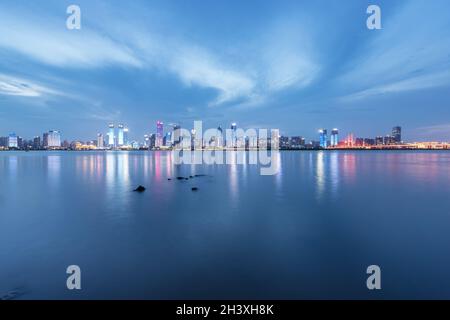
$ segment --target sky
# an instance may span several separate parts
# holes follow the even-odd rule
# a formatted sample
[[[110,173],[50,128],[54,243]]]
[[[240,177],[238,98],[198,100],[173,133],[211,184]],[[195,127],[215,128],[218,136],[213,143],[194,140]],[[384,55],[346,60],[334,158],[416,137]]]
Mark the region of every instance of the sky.
[[[389,134],[393,126],[402,125],[404,139],[409,141],[430,140],[450,141],[450,0],[387,0],[306,1],[298,0],[165,0],[161,1],[45,0],[38,1],[2,0],[0,4],[0,137],[12,132],[29,139],[48,130],[61,130],[63,140],[92,140],[99,133],[106,134],[108,122],[127,124],[132,139],[142,140],[143,135],[156,132],[156,121],[181,124],[184,128],[193,128],[193,120],[202,120],[204,128],[229,127],[233,121],[243,128],[279,128],[282,135],[299,135],[316,140],[319,128],[339,128],[342,136],[351,133],[359,137],[371,137]],[[366,25],[367,8],[371,3],[381,7],[382,30],[369,30]],[[67,6],[75,4],[81,8],[81,30],[70,30],[66,28]]]

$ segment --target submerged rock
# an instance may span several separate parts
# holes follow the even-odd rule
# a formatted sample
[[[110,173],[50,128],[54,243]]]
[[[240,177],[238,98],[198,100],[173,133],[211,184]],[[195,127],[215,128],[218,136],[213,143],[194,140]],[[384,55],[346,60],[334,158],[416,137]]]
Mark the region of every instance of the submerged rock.
[[[140,185],[141,186],[139,186],[133,191],[138,192],[143,192],[147,189],[146,188]]]
[[[24,294],[24,292],[18,289],[10,291],[9,292],[2,296],[0,296],[0,301],[12,300],[16,299]]]

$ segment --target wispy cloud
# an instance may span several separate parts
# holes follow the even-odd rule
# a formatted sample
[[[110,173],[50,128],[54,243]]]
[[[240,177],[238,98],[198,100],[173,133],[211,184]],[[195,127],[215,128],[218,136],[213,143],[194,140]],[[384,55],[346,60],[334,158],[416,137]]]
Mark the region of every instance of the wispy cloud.
[[[178,75],[183,82],[188,85],[195,85],[203,87],[216,89],[219,93],[217,98],[209,104],[213,106],[222,104],[241,98],[250,97],[255,88],[255,84],[253,79],[244,73],[240,72],[220,61],[210,53],[204,49],[197,47],[183,45],[174,50],[178,54],[170,56],[168,69]]]
[[[61,94],[57,91],[33,82],[32,81],[10,76],[8,75],[0,74],[0,95],[16,96],[27,97],[40,97],[46,95],[59,95]]]
[[[276,23],[263,39],[264,42],[261,47],[263,51],[261,53],[262,61],[261,65],[263,78],[265,82],[265,89],[271,91],[278,91],[290,88],[303,88],[311,84],[317,77],[320,71],[320,66],[317,60],[316,48],[314,46],[314,39],[312,39],[311,30],[308,29],[304,19],[297,17],[294,19],[285,19],[281,22]]]
[[[314,52],[311,39],[304,28],[293,22],[283,22],[271,27],[266,36],[261,38],[253,49],[257,56],[238,61],[224,53],[193,42],[181,37],[172,31],[166,34],[156,32],[139,19],[139,13],[135,21],[125,23],[115,20],[114,27],[110,28],[110,19],[99,17],[95,24],[91,24],[79,31],[67,31],[59,20],[48,19],[39,21],[4,9],[0,14],[0,47],[19,53],[41,63],[62,68],[99,68],[111,66],[125,66],[148,72],[156,70],[176,76],[184,85],[217,90],[217,97],[209,102],[209,107],[232,103],[236,105],[249,106],[262,105],[271,94],[290,88],[300,89],[308,86],[316,77],[320,69],[314,58]],[[119,15],[114,10],[107,14]]]
[[[359,100],[363,100],[369,97],[374,96],[378,96],[409,91],[416,90],[424,90],[426,89],[450,85],[450,71],[445,71],[443,72],[438,72],[430,74],[414,77],[404,80],[374,87],[369,89],[364,90],[344,96],[339,99],[343,102],[350,102]]]
[[[385,19],[383,29],[378,31],[372,31],[366,36],[370,39],[362,54],[355,60],[351,62],[351,66],[348,70],[339,80],[342,88],[351,88],[352,92],[344,99],[351,100],[357,100],[376,95],[424,89],[450,84],[449,72],[441,72],[450,68],[450,37],[448,21],[448,1],[436,0],[433,4],[423,1],[411,1],[398,8],[398,12],[391,17]],[[436,10],[440,5],[442,10]]]
[[[88,30],[76,31],[69,31],[65,29],[60,20],[55,21],[50,19],[45,21],[40,20],[39,15],[32,18],[2,10],[0,13],[0,47],[14,51],[45,64],[54,66],[70,68],[86,68],[103,66],[113,64],[117,64],[138,67],[141,65],[140,61],[135,57],[130,49],[119,43],[100,33]]]

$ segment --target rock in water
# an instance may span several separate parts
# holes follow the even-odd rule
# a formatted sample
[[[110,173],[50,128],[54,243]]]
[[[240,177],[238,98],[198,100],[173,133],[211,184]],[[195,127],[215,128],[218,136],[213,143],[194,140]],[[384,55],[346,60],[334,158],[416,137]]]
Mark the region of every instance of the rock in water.
[[[143,192],[147,189],[146,188],[140,185],[141,186],[139,186],[133,191],[138,192]]]
[[[196,187],[192,187],[191,190],[194,191],[198,191],[198,188]]]

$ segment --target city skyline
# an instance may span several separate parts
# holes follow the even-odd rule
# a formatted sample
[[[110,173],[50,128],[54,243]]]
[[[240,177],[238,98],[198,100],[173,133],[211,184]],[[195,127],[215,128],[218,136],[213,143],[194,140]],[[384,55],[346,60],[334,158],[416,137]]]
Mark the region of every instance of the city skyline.
[[[24,138],[13,132],[6,136],[0,136],[0,150],[90,150],[94,149],[107,150],[145,150],[186,148],[184,142],[187,133],[190,141],[188,145],[195,149],[209,148],[244,149],[251,149],[265,147],[285,149],[338,149],[359,148],[378,149],[382,148],[393,149],[411,148],[424,149],[450,149],[450,141],[408,141],[404,139],[402,127],[397,125],[393,127],[390,133],[369,137],[358,136],[350,131],[342,138],[342,132],[337,128],[333,128],[330,132],[325,128],[319,129],[317,139],[307,140],[304,135],[287,136],[281,134],[279,129],[271,128],[240,128],[237,122],[231,123],[229,128],[224,131],[220,125],[216,128],[203,128],[203,121],[194,121],[193,127],[184,128],[176,123],[168,123],[166,128],[163,121],[157,120],[154,132],[150,132],[139,139],[135,140],[129,138],[129,127],[120,122],[117,126],[113,123],[107,124],[107,134],[99,132],[95,138],[84,141],[80,139],[70,140],[62,138],[60,130],[50,130],[42,134],[42,141],[40,136],[35,136],[31,139]],[[209,136],[209,140],[205,140],[205,135]]]
[[[0,6],[0,131],[5,134],[13,132],[29,137],[54,127],[60,128],[68,139],[90,140],[105,122],[127,123],[136,138],[148,133],[148,124],[165,118],[178,119],[183,127],[197,119],[203,119],[207,127],[228,124],[239,118],[241,127],[265,128],[280,127],[282,135],[292,136],[305,133],[308,140],[315,139],[317,128],[350,128],[361,136],[371,137],[391,129],[387,123],[399,123],[408,128],[408,141],[450,140],[450,89],[450,58],[449,20],[450,2],[438,0],[428,3],[420,1],[376,1],[382,11],[382,30],[368,30],[366,25],[368,1],[358,1],[310,3],[304,1],[269,1],[260,6],[252,1],[245,3],[234,1],[207,3],[197,0],[188,4],[159,1],[152,2],[138,1],[126,8],[103,1],[78,1],[83,17],[81,30],[67,30],[65,25],[67,2],[50,0],[32,4],[6,0]],[[218,9],[221,14],[220,20],[214,17]]]

